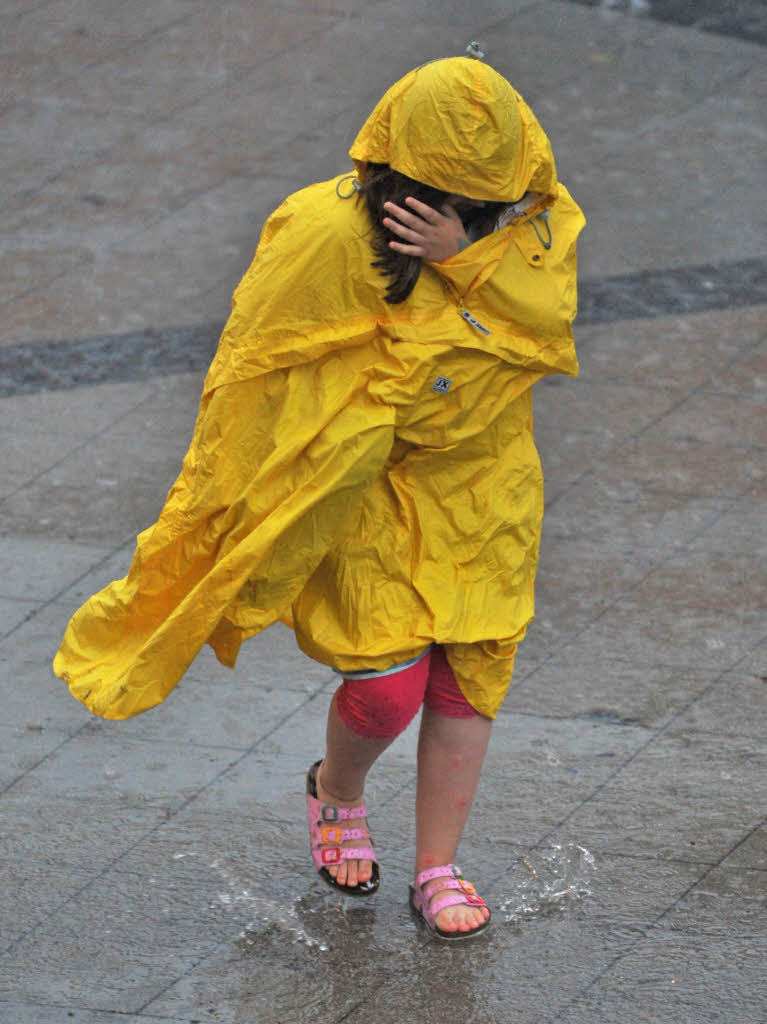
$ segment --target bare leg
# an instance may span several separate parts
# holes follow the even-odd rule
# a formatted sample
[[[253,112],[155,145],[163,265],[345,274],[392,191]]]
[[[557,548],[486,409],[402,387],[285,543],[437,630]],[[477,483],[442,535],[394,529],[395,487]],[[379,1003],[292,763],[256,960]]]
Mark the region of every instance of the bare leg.
[[[454,862],[458,844],[472,804],[493,722],[486,717],[452,718],[438,714],[423,706],[418,749],[418,772],[416,802],[416,874],[427,868]],[[489,911],[483,907],[456,906],[446,908],[439,913],[436,924],[444,930],[470,931],[488,917]],[[434,879],[426,885],[425,892],[433,896],[440,891],[440,879]]]
[[[320,800],[342,807],[353,807],[361,801],[367,772],[380,754],[393,742],[393,738],[379,739],[361,737],[347,728],[338,714],[335,695],[328,715],[327,732],[327,753],[317,774],[317,793]],[[372,872],[372,863],[367,860],[349,860],[328,869],[339,883],[352,886],[370,879]],[[355,828],[365,823],[361,820],[352,819],[345,823],[346,828]],[[359,845],[359,840],[350,840],[347,845]]]

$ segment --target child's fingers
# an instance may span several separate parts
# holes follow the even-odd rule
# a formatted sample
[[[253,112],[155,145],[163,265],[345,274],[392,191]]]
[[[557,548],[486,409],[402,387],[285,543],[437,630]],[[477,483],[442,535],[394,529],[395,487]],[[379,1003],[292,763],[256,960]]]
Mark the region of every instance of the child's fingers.
[[[392,240],[389,243],[389,247],[401,253],[413,256],[426,257],[426,249],[421,245],[408,244]]]
[[[390,213],[395,215],[403,223],[412,228],[424,227],[424,221],[425,219],[408,210],[401,207],[390,201],[384,202],[384,208]]]
[[[382,223],[387,228],[401,237],[416,243],[424,241],[422,233],[404,225],[391,218],[384,218]]]
[[[456,222],[462,225],[461,219],[455,208],[449,204],[445,204],[442,208],[443,216],[449,220]]]
[[[434,225],[438,224],[442,218],[443,214],[426,204],[418,200],[414,197],[409,196],[404,200],[421,218]]]

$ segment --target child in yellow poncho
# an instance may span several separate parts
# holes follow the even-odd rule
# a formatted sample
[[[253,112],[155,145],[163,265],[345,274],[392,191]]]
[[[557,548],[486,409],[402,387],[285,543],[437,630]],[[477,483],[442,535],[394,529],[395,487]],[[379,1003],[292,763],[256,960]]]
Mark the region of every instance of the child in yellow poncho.
[[[127,718],[162,702],[207,641],[222,662],[233,667],[241,642],[279,619],[292,624],[302,650],[344,676],[328,720],[326,755],[307,776],[307,805],[313,859],[325,882],[361,897],[375,891],[381,874],[366,825],[362,791],[369,767],[423,705],[418,758],[415,879],[410,902],[434,934],[446,939],[473,937],[488,927],[490,911],[453,862],[474,793],[493,719],[508,689],[517,645],[531,620],[542,511],[542,477],[533,439],[531,385],[545,374],[578,372],[570,327],[576,309],[575,244],[584,218],[557,177],[548,140],[522,97],[488,65],[466,57],[424,64],[391,87],[371,114],[351,148],[355,171],[292,194],[266,222],[253,263],[235,293],[231,315],[206,379],[192,443],[157,523],[140,534],[129,574],[90,599],[72,618],[53,668],[92,711],[107,718]]]

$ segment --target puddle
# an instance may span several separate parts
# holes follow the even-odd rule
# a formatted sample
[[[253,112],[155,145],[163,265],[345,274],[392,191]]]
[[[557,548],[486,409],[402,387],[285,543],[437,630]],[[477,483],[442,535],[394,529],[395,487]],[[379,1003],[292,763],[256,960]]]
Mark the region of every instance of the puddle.
[[[518,924],[524,921],[541,919],[564,913],[572,906],[590,895],[592,882],[596,868],[594,856],[585,848],[575,843],[551,846],[522,857],[518,865],[509,876],[517,882],[513,892],[493,898],[499,915],[508,923]]]
[[[218,893],[216,905],[230,911],[242,928],[237,938],[249,945],[253,945],[261,933],[268,929],[275,930],[284,935],[292,944],[301,944],[309,948],[325,952],[329,947],[324,940],[309,933],[299,918],[296,906],[300,901],[300,897],[292,902],[281,901],[254,890],[252,886],[243,883],[243,879],[220,859],[216,859],[210,865],[226,889]]]
[[[250,871],[245,875],[220,855],[209,865],[220,885],[213,906],[231,915],[239,927],[238,941],[248,946],[262,945],[266,938],[324,953],[336,947],[344,948],[358,940],[385,959],[414,954],[413,936],[419,933],[404,900],[392,902],[395,893],[382,893],[369,901],[352,900],[333,893],[312,890],[296,895],[287,895],[295,884],[295,873],[281,880],[279,870],[265,875],[266,883],[253,884]],[[525,922],[565,916],[590,895],[596,867],[594,857],[585,847],[572,843],[550,846],[517,859],[509,868],[504,879],[504,889],[488,892],[488,898],[498,927],[493,930],[496,942],[508,925],[515,932]]]

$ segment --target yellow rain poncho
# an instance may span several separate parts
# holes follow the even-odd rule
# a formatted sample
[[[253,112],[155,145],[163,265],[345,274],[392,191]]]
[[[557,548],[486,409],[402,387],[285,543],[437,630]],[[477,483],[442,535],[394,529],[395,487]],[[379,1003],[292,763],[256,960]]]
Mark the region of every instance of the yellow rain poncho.
[[[340,670],[381,670],[416,656],[432,642],[441,643],[464,695],[479,712],[494,717],[508,686],[516,646],[533,616],[533,591],[542,513],[542,478],[532,428],[531,385],[545,374],[578,372],[570,325],[576,311],[575,242],[584,220],[557,176],[548,140],[524,101],[501,76],[480,61],[453,57],[425,65],[396,82],[375,108],[349,152],[361,176],[367,162],[383,163],[431,186],[480,200],[512,202],[533,191],[541,199],[523,215],[440,263],[425,263],[412,295],[400,305],[383,301],[387,279],[371,266],[370,223],[364,204],[344,177],[313,185],[287,198],[265,224],[253,263],[235,292],[231,314],[206,380],[191,446],[156,524],[140,534],[129,574],[86,601],[69,624],[53,669],[92,711],[107,718],[127,718],[163,701],[207,641],[224,664],[233,666],[242,641],[280,619],[291,624],[305,653]]]

